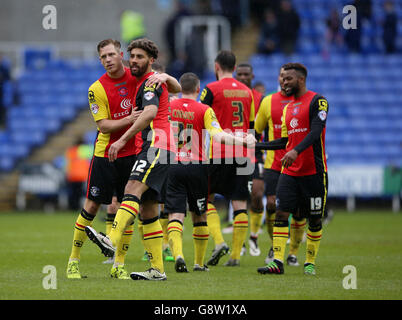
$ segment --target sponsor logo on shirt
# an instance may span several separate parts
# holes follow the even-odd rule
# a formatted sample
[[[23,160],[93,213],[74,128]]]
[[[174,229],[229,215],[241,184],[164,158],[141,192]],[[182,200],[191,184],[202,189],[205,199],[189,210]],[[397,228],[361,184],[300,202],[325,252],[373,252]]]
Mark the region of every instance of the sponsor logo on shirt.
[[[93,91],[91,90],[89,90],[88,93],[88,98],[90,103],[92,103],[96,101],[95,99],[95,95]]]
[[[295,133],[298,133],[305,132],[309,129],[305,128],[297,128],[299,124],[297,118],[293,118],[290,122],[290,126],[294,129],[292,129],[288,131],[288,135]]]
[[[124,109],[128,109],[132,107],[132,104],[130,99],[128,98],[126,98],[122,100],[120,104],[120,107]]]
[[[293,129],[297,127],[298,125],[298,120],[297,118],[293,118],[290,122],[290,125]]]
[[[319,106],[319,110],[328,111],[328,104],[326,100],[324,99],[320,99],[318,100]]]

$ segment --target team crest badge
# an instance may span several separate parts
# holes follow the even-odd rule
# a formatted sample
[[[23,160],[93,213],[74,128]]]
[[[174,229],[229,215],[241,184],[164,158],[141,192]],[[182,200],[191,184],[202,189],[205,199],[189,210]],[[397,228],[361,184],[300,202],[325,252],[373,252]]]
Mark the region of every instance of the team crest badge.
[[[94,186],[92,188],[91,186],[90,192],[93,197],[95,197],[99,196],[100,192],[100,189],[98,187]]]
[[[96,104],[91,104],[91,110],[93,114],[97,114],[99,110],[99,106]]]
[[[326,111],[322,110],[318,113],[319,118],[323,121],[326,120],[327,116],[327,115]]]

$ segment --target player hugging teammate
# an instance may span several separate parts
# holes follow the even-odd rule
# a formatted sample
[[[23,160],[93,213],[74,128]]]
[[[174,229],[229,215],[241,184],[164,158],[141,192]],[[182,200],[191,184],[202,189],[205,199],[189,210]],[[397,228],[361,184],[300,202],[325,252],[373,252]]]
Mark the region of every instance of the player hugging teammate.
[[[177,272],[187,272],[182,246],[183,222],[188,208],[192,215],[194,248],[194,271],[208,271],[207,265],[217,265],[220,259],[229,252],[229,246],[224,242],[220,226],[220,218],[213,204],[215,193],[219,193],[231,201],[234,211],[234,225],[230,258],[224,266],[239,267],[242,248],[248,234],[248,204],[255,166],[254,149],[257,140],[250,132],[254,125],[255,111],[254,95],[249,86],[233,78],[236,62],[234,54],[229,51],[220,51],[215,60],[215,73],[218,80],[207,85],[201,93],[201,103],[196,101],[200,90],[200,81],[195,74],[187,73],[180,78],[180,85],[166,75],[155,79],[152,65],[158,57],[158,49],[152,41],[144,38],[132,41],[128,47],[130,71],[131,75],[124,73],[131,85],[132,103],[137,113],[119,126],[120,133],[109,140],[102,154],[103,159],[115,165],[125,150],[130,149],[135,156],[131,161],[131,169],[124,179],[125,186],[119,197],[120,204],[110,231],[106,235],[96,231],[91,225],[92,217],[84,213],[88,223],[78,223],[81,238],[84,230],[90,239],[101,248],[103,254],[110,257],[115,256],[129,226],[131,231],[137,216],[141,222],[143,243],[152,267],[144,272],[132,272],[129,278],[124,269],[119,271],[115,262],[115,278],[139,280],[166,280],[163,261],[163,231],[159,219],[159,204],[165,204],[164,211],[169,217],[167,232]],[[273,236],[274,260],[265,267],[257,269],[259,273],[283,273],[283,256],[288,235],[287,220],[290,212],[298,211],[308,215],[307,254],[305,273],[315,274],[315,259],[321,234],[321,215],[325,208],[327,180],[324,144],[325,136],[325,124],[328,106],[325,98],[305,88],[307,70],[300,64],[284,65],[283,86],[287,96],[293,96],[293,100],[284,107],[281,126],[282,138],[258,145],[263,149],[287,149],[282,159],[282,168],[276,192],[277,204]],[[209,234],[213,239],[216,247],[206,265],[204,260]],[[182,98],[169,102],[168,86],[182,89]],[[92,113],[97,114],[99,106],[91,104]],[[262,211],[260,205],[253,211]],[[105,68],[111,68],[110,64],[104,63]]]

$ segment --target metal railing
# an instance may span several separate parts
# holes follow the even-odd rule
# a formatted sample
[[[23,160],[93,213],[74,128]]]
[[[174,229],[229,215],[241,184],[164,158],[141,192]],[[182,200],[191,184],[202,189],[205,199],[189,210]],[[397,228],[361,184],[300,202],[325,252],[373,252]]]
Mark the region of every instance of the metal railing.
[[[190,16],[181,18],[175,28],[175,51],[178,56],[183,52],[185,52],[188,45],[191,45],[193,31],[195,27],[199,27],[203,28],[203,44],[204,52],[209,69],[213,71],[214,65],[214,60],[218,52],[223,49],[230,50],[231,48],[231,29],[229,21],[224,16]]]

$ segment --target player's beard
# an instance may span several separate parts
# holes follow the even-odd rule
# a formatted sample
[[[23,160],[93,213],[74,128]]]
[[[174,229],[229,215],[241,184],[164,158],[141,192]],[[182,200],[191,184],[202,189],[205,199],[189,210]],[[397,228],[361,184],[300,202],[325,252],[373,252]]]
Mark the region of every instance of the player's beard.
[[[285,92],[288,97],[289,96],[293,96],[298,95],[296,94],[300,91],[300,87],[298,83],[294,86],[290,88],[292,89],[288,91],[286,89]]]
[[[136,77],[139,78],[143,76],[146,72],[148,69],[150,63],[148,60],[148,62],[141,67],[142,66],[137,65],[138,69],[138,71],[134,72],[130,66],[130,68],[131,74]]]

